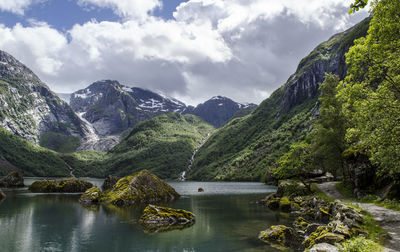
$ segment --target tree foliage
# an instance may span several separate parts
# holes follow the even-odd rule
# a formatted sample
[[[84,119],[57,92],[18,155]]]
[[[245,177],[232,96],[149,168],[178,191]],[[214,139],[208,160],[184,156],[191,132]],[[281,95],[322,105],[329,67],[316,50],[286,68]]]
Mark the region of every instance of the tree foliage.
[[[359,9],[365,8],[366,5],[367,7],[368,1],[369,0],[355,0],[355,2],[350,5],[350,7],[349,14],[353,13],[357,11],[359,11]]]
[[[355,44],[347,54],[348,74],[344,82],[340,87],[338,96],[343,103],[343,111],[350,125],[346,134],[346,139],[349,143],[368,154],[372,162],[379,167],[380,173],[397,178],[400,173],[400,58],[400,0],[381,0],[373,3],[373,16],[367,37],[356,40]]]
[[[323,170],[331,173],[336,176],[344,172],[343,167],[343,161],[342,154],[345,149],[345,143],[344,139],[345,135],[345,123],[342,111],[342,104],[337,98],[337,87],[340,81],[339,76],[331,74],[326,74],[325,81],[321,84],[319,89],[321,93],[319,99],[320,105],[319,114],[314,124],[314,129],[311,135],[312,141],[312,148],[314,155],[314,162],[320,165]]]

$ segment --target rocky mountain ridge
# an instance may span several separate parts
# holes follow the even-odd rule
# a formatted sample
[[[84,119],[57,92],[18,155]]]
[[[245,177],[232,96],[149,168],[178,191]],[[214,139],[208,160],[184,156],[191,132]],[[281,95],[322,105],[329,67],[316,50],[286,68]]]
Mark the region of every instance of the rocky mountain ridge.
[[[74,150],[79,144],[79,139],[85,136],[87,130],[84,126],[79,118],[69,106],[68,104],[59,98],[28,68],[9,54],[0,50],[0,125],[9,131],[31,142],[60,151],[67,149]]]

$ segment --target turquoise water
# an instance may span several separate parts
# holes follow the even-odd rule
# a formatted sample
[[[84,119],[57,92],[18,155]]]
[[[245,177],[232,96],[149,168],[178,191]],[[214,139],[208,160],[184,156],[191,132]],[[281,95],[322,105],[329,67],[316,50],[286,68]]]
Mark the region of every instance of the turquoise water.
[[[12,190],[2,189],[8,197],[0,203],[0,251],[277,251],[257,240],[258,233],[271,225],[280,224],[288,224],[290,220],[282,217],[278,214],[264,207],[258,206],[255,202],[276,189],[261,183],[182,182],[169,182],[182,196],[178,201],[165,205],[175,208],[188,210],[196,214],[196,224],[186,229],[160,233],[146,234],[138,222],[143,207],[118,208],[112,209],[101,206],[97,209],[86,209],[77,202],[79,198],[79,194],[38,194],[30,193],[27,188]],[[96,179],[87,179],[97,185],[101,185],[102,180]],[[27,178],[24,183],[30,185],[35,179]],[[198,187],[203,187],[206,191],[202,194],[197,192]]]

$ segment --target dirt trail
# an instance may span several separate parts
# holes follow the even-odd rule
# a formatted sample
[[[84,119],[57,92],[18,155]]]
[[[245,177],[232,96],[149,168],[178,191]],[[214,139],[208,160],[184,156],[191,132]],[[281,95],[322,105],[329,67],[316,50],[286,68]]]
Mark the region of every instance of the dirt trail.
[[[364,210],[369,212],[374,219],[379,223],[382,228],[389,232],[391,239],[388,240],[386,245],[385,252],[394,252],[392,251],[400,252],[400,212],[384,208],[373,204],[361,203],[355,203]],[[326,194],[331,197],[338,200],[352,202],[346,199],[336,188],[335,185],[338,182],[327,182],[318,185],[318,188]]]

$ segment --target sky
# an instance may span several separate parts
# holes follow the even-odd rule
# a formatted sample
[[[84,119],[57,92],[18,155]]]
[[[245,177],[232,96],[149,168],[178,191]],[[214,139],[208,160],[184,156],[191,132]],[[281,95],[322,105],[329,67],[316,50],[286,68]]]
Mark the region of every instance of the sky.
[[[299,62],[315,47],[335,34],[351,27],[369,15],[366,9],[350,16],[348,12],[351,0],[146,0],[0,0],[0,49],[11,54],[34,71],[53,91],[60,93],[70,93],[86,87],[95,81],[107,79],[117,80],[124,85],[145,88],[177,98],[189,105],[195,105],[217,95],[222,95],[243,103],[248,102],[259,103],[284,83],[295,71]]]

